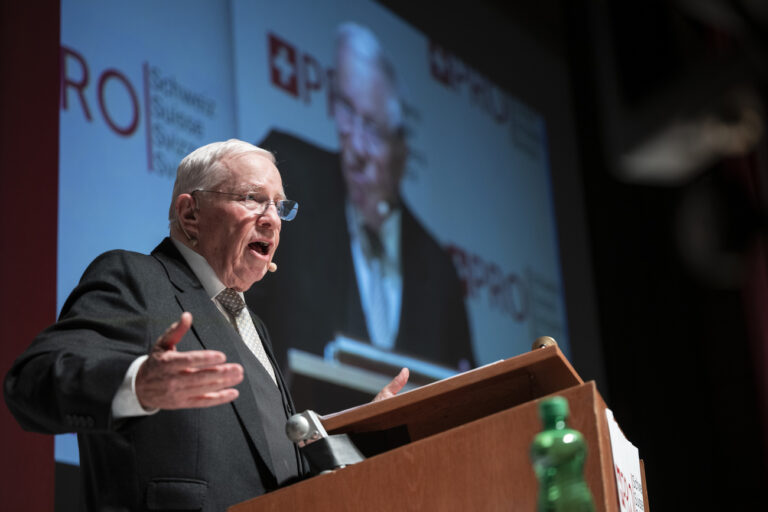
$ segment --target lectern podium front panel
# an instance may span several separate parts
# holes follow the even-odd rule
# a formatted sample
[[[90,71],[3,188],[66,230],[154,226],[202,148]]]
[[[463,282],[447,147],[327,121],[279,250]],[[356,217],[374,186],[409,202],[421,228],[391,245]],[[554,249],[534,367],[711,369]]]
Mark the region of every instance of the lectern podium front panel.
[[[233,512],[301,510],[330,511],[400,511],[535,510],[538,486],[532,467],[529,452],[533,436],[542,429],[538,413],[538,400],[557,393],[568,399],[571,407],[570,426],[583,432],[589,451],[584,472],[598,510],[617,511],[616,490],[604,403],[592,382],[584,384],[560,351],[553,347],[538,350],[417,389],[391,399],[323,417],[323,423],[328,433],[371,434],[398,431],[407,432],[406,437],[391,446],[380,446],[377,454],[358,464],[309,479],[229,508]]]

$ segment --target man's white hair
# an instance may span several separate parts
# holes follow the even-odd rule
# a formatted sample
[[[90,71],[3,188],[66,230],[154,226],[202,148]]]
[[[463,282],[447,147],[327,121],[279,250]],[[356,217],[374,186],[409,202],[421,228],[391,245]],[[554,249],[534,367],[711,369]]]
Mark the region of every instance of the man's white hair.
[[[403,114],[403,93],[402,86],[399,82],[391,60],[384,50],[375,34],[366,27],[354,22],[345,22],[338,26],[336,37],[336,54],[338,59],[341,52],[346,51],[350,52],[360,59],[371,62],[379,68],[389,83],[392,93],[388,106],[389,124],[390,128],[394,130],[402,128],[404,123]]]
[[[238,139],[230,139],[226,141],[210,143],[195,150],[185,157],[179,164],[172,194],[171,204],[169,210],[169,220],[172,224],[176,219],[175,204],[179,194],[190,193],[197,189],[210,189],[218,185],[226,179],[227,167],[221,162],[225,159],[242,153],[255,152],[275,163],[275,156],[269,151]]]

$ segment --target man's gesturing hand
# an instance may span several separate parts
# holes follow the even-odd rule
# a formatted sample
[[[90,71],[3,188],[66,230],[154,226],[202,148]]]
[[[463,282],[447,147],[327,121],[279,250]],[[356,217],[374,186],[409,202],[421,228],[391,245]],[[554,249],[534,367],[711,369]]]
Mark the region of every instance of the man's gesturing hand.
[[[372,401],[375,402],[390,398],[396,395],[407,383],[409,376],[409,372],[408,368],[402,368],[398,375],[377,394]]]
[[[176,345],[190,328],[192,323],[192,314],[184,312],[178,321],[171,325],[165,333],[157,340],[148,357],[141,366],[137,374],[135,384],[136,393],[140,403],[146,409],[176,409],[214,406],[231,401],[238,397],[238,390],[231,388],[243,380],[243,367],[235,363],[226,363],[226,358],[223,352],[208,350],[177,352]]]

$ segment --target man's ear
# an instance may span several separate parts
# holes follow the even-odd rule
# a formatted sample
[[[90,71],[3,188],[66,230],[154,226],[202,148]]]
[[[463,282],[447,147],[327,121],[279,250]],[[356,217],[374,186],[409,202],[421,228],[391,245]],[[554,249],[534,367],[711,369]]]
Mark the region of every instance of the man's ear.
[[[180,228],[190,242],[197,242],[199,231],[199,212],[195,198],[189,194],[180,194],[176,199],[175,207],[177,220]]]

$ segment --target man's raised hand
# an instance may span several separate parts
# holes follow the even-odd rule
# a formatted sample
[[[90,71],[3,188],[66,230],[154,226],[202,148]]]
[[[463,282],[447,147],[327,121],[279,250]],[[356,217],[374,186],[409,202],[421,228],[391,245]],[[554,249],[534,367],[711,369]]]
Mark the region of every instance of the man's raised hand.
[[[176,345],[190,328],[192,323],[192,314],[184,312],[178,321],[172,324],[154,345],[148,357],[141,366],[136,377],[135,388],[140,404],[146,409],[175,409],[209,407],[232,401],[238,397],[238,391],[232,387],[241,382],[243,378],[243,367],[235,363],[226,363],[226,357],[221,351],[203,350],[180,352],[176,350]]]

